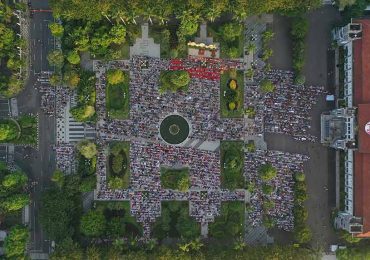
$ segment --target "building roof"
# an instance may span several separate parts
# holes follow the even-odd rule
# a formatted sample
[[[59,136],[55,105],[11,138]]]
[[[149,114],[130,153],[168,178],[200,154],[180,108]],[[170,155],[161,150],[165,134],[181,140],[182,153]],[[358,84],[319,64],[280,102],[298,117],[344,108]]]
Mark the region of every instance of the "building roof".
[[[370,153],[370,136],[365,130],[365,125],[370,122],[370,102],[367,104],[358,104],[358,120],[357,118],[358,124],[358,148],[359,152],[364,153]],[[369,73],[369,78],[370,76],[370,71]]]
[[[362,23],[362,38],[353,42],[353,66],[354,96],[354,105],[358,107],[358,145],[359,149],[355,153],[354,198],[354,214],[358,217],[362,217],[363,225],[363,234],[357,235],[360,237],[370,237],[370,155],[370,135],[366,134],[365,127],[366,123],[370,122],[370,19],[360,19],[358,20],[353,20],[354,23]]]
[[[355,151],[355,167],[354,190],[355,190],[354,197],[354,215],[358,217],[362,217],[363,223],[363,234],[358,236],[370,236],[370,188],[369,190],[370,184],[370,154],[366,154]]]
[[[361,23],[363,32],[362,35],[362,39],[356,40],[353,43],[353,64],[354,72],[353,76],[354,86],[354,104],[357,105],[363,103],[370,103],[370,41],[370,19],[362,19],[360,20],[354,20],[353,23]]]

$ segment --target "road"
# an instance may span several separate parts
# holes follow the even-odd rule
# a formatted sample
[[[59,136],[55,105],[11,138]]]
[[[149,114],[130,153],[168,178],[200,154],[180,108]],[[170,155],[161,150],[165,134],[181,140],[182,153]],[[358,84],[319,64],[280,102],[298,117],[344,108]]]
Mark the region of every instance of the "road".
[[[337,239],[331,224],[330,214],[335,205],[335,157],[334,150],[326,148],[319,143],[298,142],[287,136],[267,134],[266,139],[269,149],[278,150],[309,155],[310,159],[305,165],[306,180],[309,197],[306,203],[308,211],[308,222],[313,233],[313,246],[325,246],[331,243],[335,243]],[[330,31],[332,27],[340,18],[339,12],[333,6],[325,6],[313,12],[308,15],[309,29],[306,40],[306,62],[304,70],[304,74],[306,77],[306,85],[323,85],[327,91],[333,93],[333,78],[327,73],[332,70],[333,62],[329,59],[332,59],[332,52],[328,51],[330,44]],[[289,33],[290,27],[288,19],[280,16],[274,16],[274,26],[275,38],[272,44],[274,52],[271,62],[273,68],[292,70],[292,60],[286,57],[291,57],[291,42],[289,38]],[[311,113],[313,120],[311,129],[311,133],[320,139],[320,116],[323,111],[327,111],[333,108],[333,104],[326,102],[323,96],[313,109]],[[278,234],[279,240],[287,241],[287,234]]]
[[[20,113],[28,113],[39,114],[39,149],[17,147],[15,151],[15,162],[28,173],[31,180],[38,182],[31,195],[32,199],[30,210],[31,240],[30,251],[49,252],[50,244],[42,230],[39,221],[40,198],[42,191],[46,189],[50,184],[50,177],[55,167],[55,155],[52,150],[51,145],[55,143],[55,118],[44,115],[40,110],[40,96],[37,90],[33,87],[36,81],[37,73],[50,69],[47,62],[47,53],[54,48],[54,41],[48,28],[48,23],[53,20],[52,14],[48,12],[35,12],[30,25],[30,52],[31,70],[30,77],[23,92],[17,97],[18,101],[18,106]],[[33,9],[48,9],[48,1],[44,0],[33,0],[31,3]],[[25,157],[26,154],[31,156]]]

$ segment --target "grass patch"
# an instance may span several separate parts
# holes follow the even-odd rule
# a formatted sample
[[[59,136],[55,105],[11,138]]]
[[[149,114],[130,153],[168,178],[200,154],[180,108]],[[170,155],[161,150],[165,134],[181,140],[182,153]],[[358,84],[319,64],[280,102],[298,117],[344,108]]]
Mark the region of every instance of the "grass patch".
[[[245,179],[243,174],[244,162],[244,150],[243,152],[244,143],[241,141],[221,141],[221,150],[220,154],[221,164],[221,184],[222,188],[224,188],[232,190],[237,189],[241,189],[245,188]]]
[[[243,236],[244,232],[245,207],[244,202],[240,201],[230,201],[228,202],[223,202],[221,208],[221,215],[215,219],[215,222],[209,224],[209,236],[219,239],[223,239],[227,240]]]
[[[130,143],[121,141],[119,142],[114,142],[110,144],[109,149],[107,173],[107,179],[109,187],[113,189],[128,189],[130,182],[130,164],[129,160],[130,156]]]
[[[161,174],[160,178],[162,187],[166,189],[170,189],[182,191],[187,191],[189,188],[190,183],[189,180],[189,168],[174,169],[162,167],[161,170]]]
[[[177,238],[192,239],[196,238],[200,236],[200,224],[196,222],[193,218],[189,216],[189,203],[186,201],[182,202],[178,201],[167,201],[162,203],[162,208],[161,217],[156,220],[153,230],[153,236],[160,240],[168,237],[171,238]]]
[[[108,116],[115,119],[129,119],[129,106],[130,108],[129,99],[129,74],[126,72],[124,72],[124,82],[114,85],[108,84],[106,90],[106,104]]]
[[[106,233],[107,237],[112,238],[120,238],[124,237],[129,238],[133,238],[142,236],[143,231],[141,226],[136,220],[130,213],[130,202],[126,201],[122,202],[107,202],[97,201],[97,210],[102,210],[106,219],[107,224],[106,229]]]
[[[243,71],[229,70],[231,71],[225,72],[221,75],[220,84],[220,95],[221,117],[236,118],[240,118],[244,116],[244,82]],[[231,84],[232,80],[235,80],[237,86],[235,90],[231,88]]]

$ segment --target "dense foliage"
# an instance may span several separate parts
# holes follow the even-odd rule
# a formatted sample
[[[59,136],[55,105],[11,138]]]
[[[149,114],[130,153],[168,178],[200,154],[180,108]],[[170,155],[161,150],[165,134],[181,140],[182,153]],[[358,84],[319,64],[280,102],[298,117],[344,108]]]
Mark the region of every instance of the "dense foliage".
[[[130,146],[128,142],[115,142],[110,145],[109,151],[108,166],[108,174],[107,178],[108,182],[110,188],[115,189],[119,189],[128,188],[130,181],[129,158],[129,154]]]
[[[175,92],[180,90],[184,90],[188,85],[190,81],[190,77],[188,72],[184,70],[175,70],[173,71],[161,71],[160,78],[160,92],[163,93],[167,91],[170,91]]]
[[[243,189],[245,186],[245,180],[243,171],[244,159],[244,142],[228,141],[222,141],[221,144],[221,183],[222,187],[230,190],[239,189]]]
[[[224,13],[229,12],[239,19],[245,18],[249,15],[259,14],[272,12],[295,13],[310,10],[321,5],[321,1],[317,0],[309,0],[305,1],[295,0],[268,0],[266,1],[252,0],[247,1],[243,0],[230,1],[232,0],[212,0],[208,1],[204,0],[194,1],[185,0],[177,1],[172,1],[157,0],[151,1],[143,0],[135,1],[109,0],[97,1],[81,0],[77,1],[61,0],[51,0],[50,4],[54,12],[54,16],[62,18],[66,20],[78,20],[95,22],[106,19],[117,22],[132,23],[140,16],[150,21],[154,20],[160,22],[167,20],[174,14],[178,16],[183,27],[191,33],[194,26],[192,22],[193,17],[212,21],[219,17]]]
[[[266,182],[276,177],[277,173],[277,169],[274,167],[269,163],[263,165],[259,168],[258,172],[262,180]]]
[[[293,46],[293,58],[292,56],[293,64],[293,68],[295,72],[295,84],[305,84],[305,78],[303,74],[303,70],[305,62],[305,40],[308,29],[308,23],[307,18],[302,15],[293,18],[292,21],[291,35]]]
[[[17,138],[20,133],[19,129],[16,123],[10,120],[3,120],[1,121],[0,122],[0,142],[11,142]]]
[[[189,174],[189,170],[188,168],[178,169],[165,168],[161,168],[161,176],[160,178],[161,182],[161,186],[166,189],[170,189],[182,191],[186,191],[188,190],[190,185]]]
[[[18,171],[12,172],[6,169],[5,164],[1,163],[0,174],[0,215],[6,215],[10,213],[19,212],[25,205],[29,204],[30,200],[28,195],[24,191],[26,184],[27,186],[28,178],[24,172]]]
[[[294,193],[295,197],[294,208],[294,213],[295,225],[294,234],[295,240],[299,243],[307,243],[311,240],[312,234],[310,229],[306,222],[308,215],[307,209],[305,208],[304,203],[306,201],[307,197],[305,178],[303,173],[296,173],[295,176],[296,181],[294,185]]]
[[[229,201],[227,202],[223,202],[221,206],[221,214],[219,217],[215,218],[215,222],[209,224],[209,232],[210,236],[215,238],[228,240],[237,238],[243,236],[244,231],[244,227],[245,207],[244,203],[239,201]]]
[[[14,14],[16,7],[9,4],[9,1],[0,0],[0,5],[0,96],[11,97],[16,95],[23,89],[25,77],[25,73],[26,59],[24,53],[23,56],[19,55],[19,48],[23,48],[23,52],[26,47],[26,41],[16,35],[19,34],[18,19]]]
[[[80,79],[77,86],[77,97],[78,95],[77,104],[75,107],[71,108],[70,112],[74,118],[76,120],[81,122],[94,121],[96,117],[95,110],[96,93],[95,86],[96,79],[94,73],[86,71],[82,71],[80,75]]]
[[[162,202],[162,207],[161,216],[156,222],[153,229],[153,236],[161,240],[167,237],[176,238],[193,239],[200,236],[200,225],[193,218],[189,216],[189,202],[169,201],[171,202]]]
[[[26,252],[26,248],[29,237],[29,232],[27,227],[21,226],[15,226],[10,229],[10,230],[4,242],[4,250],[5,256],[9,259],[21,259],[25,256]]]

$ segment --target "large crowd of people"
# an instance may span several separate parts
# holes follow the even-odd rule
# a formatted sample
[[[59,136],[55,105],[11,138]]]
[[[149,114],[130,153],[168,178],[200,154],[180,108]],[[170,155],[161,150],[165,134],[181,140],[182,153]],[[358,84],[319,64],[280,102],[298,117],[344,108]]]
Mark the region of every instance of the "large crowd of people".
[[[265,95],[264,102],[264,126],[265,132],[268,132],[291,135],[296,139],[303,141],[314,141],[317,139],[310,133],[311,123],[311,118],[310,113],[312,108],[317,102],[319,96],[323,96],[325,92],[323,87],[314,86],[296,85],[293,84],[293,72],[290,72],[278,70],[272,70],[265,73],[266,78],[272,81],[275,86],[275,91]]]
[[[246,86],[244,94],[244,108],[251,106],[256,110],[251,124],[246,124],[245,118],[220,118],[220,90],[219,73],[230,68],[244,69],[240,62],[211,59],[206,60],[193,58],[177,60],[170,60],[146,57],[134,57],[129,61],[114,61],[108,62],[94,61],[93,66],[97,78],[96,87],[96,103],[97,121],[96,125],[98,150],[97,161],[97,179],[96,200],[129,200],[131,204],[131,213],[144,227],[144,236],[150,236],[150,226],[161,213],[161,200],[189,200],[189,214],[199,222],[204,223],[212,222],[220,213],[222,201],[238,200],[243,201],[248,199],[244,190],[231,191],[220,189],[221,180],[220,173],[220,151],[207,151],[189,147],[172,146],[165,143],[159,135],[159,125],[162,119],[171,114],[181,114],[190,124],[189,139],[209,141],[230,140],[244,140],[245,136],[261,135],[265,132],[288,134],[300,140],[314,140],[309,132],[311,121],[309,113],[318,96],[323,93],[323,88],[296,86],[292,84],[292,73],[274,70],[258,74],[257,79],[268,78],[276,86],[276,90],[269,94],[261,94],[258,84]],[[245,179],[256,184],[256,190],[252,194],[250,200],[252,207],[249,217],[249,225],[261,225],[264,213],[273,218],[280,229],[292,230],[294,223],[292,211],[294,195],[292,189],[294,172],[303,171],[303,162],[309,158],[302,155],[271,151],[262,151],[258,150],[254,153],[245,153]],[[110,69],[130,70],[130,105],[129,120],[120,120],[109,118],[106,107],[106,72]],[[110,140],[130,141],[130,183],[128,189],[111,189],[108,184],[107,167],[107,150]],[[185,192],[167,189],[161,186],[160,174],[162,166],[171,167],[189,167],[190,190]],[[192,78],[186,91],[182,91],[160,94],[160,74],[163,70],[186,69]],[[276,188],[268,197],[262,193],[262,181],[258,174],[258,167],[269,161],[279,171],[276,177],[268,183]],[[58,169],[65,169],[73,159],[73,145],[60,144],[55,148],[57,152]],[[55,88],[57,110],[64,106],[70,93],[63,88]],[[266,212],[263,208],[263,202],[267,199],[274,201],[273,207]]]
[[[257,150],[255,153],[245,153],[245,163],[244,172],[247,182],[251,186],[253,186],[253,191],[251,195],[250,203],[252,209],[248,216],[250,225],[254,226],[263,224],[262,223],[264,215],[272,217],[277,227],[284,230],[289,231],[293,230],[294,224],[293,210],[294,204],[294,193],[293,188],[294,180],[293,178],[295,173],[299,172],[303,172],[303,163],[309,159],[309,157],[301,154],[292,154],[279,151],[265,151]],[[259,173],[260,167],[269,162],[277,171],[277,175],[271,180],[264,183]],[[262,190],[263,184],[271,185],[273,188],[272,194],[264,194],[263,189]],[[264,210],[263,205],[265,201],[272,201],[273,207],[267,210]]]

